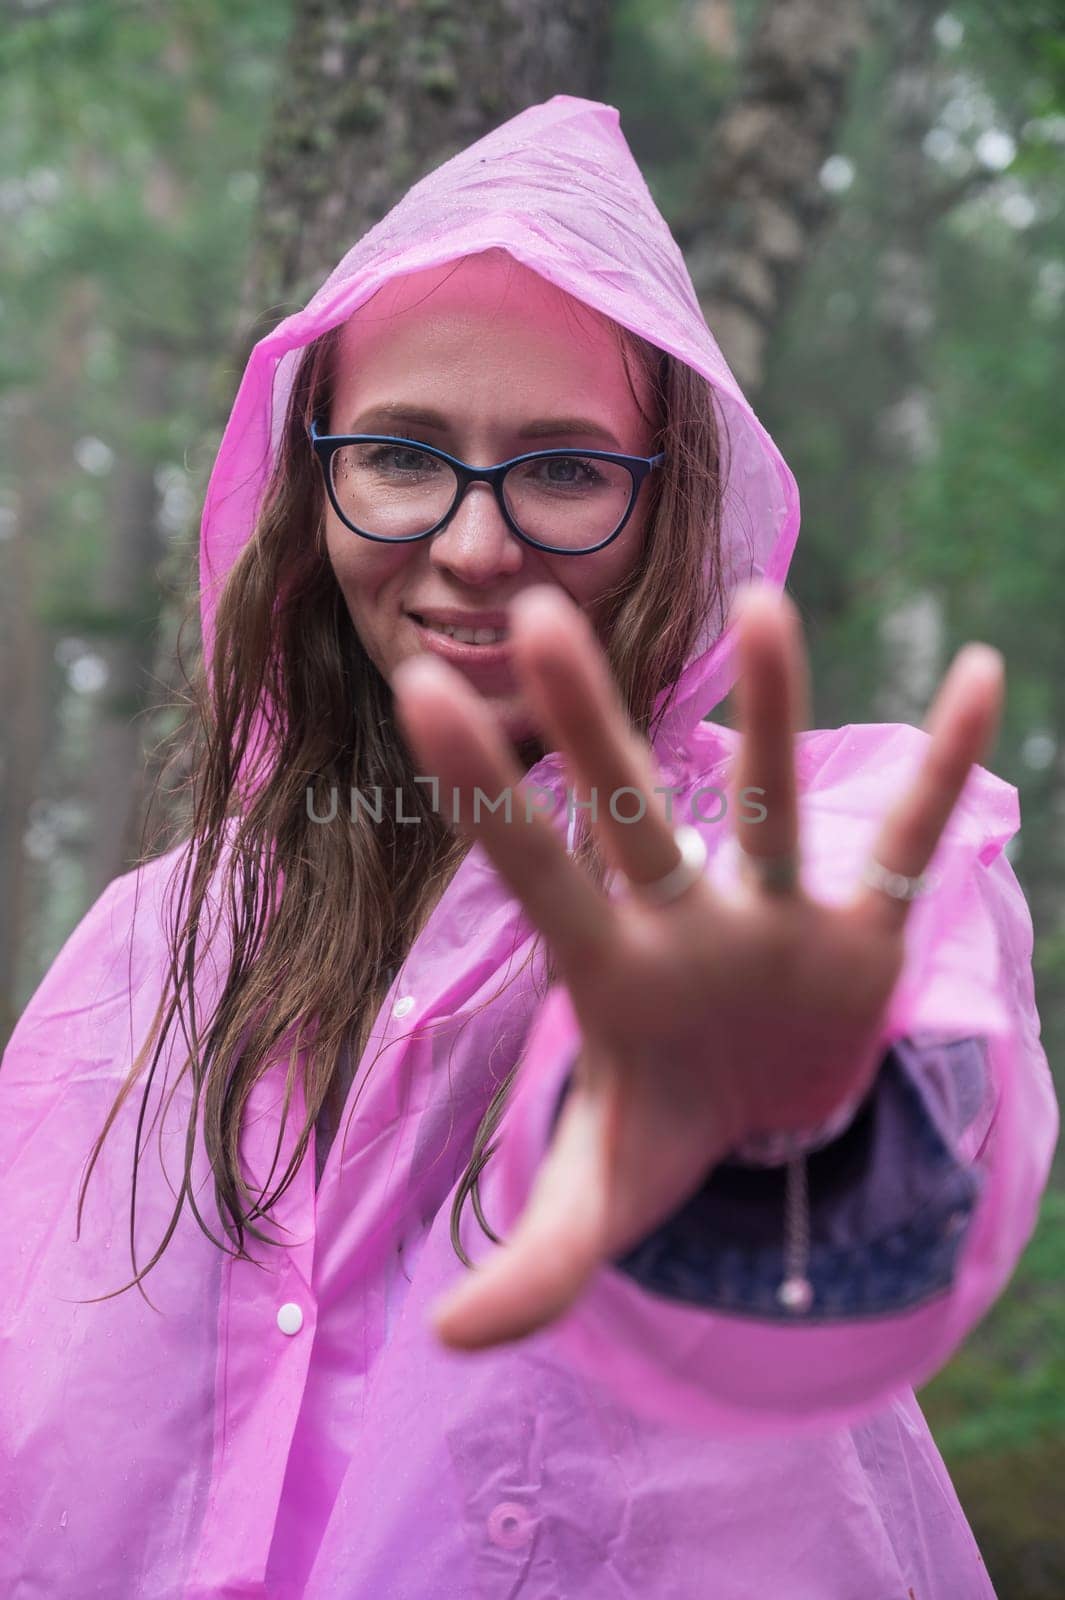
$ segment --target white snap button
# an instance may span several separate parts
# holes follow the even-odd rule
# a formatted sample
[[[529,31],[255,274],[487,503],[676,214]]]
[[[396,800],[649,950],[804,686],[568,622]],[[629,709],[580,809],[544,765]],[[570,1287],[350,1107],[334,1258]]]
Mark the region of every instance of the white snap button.
[[[301,1308],[298,1304],[290,1302],[281,1306],[277,1313],[277,1323],[280,1330],[287,1335],[293,1335],[299,1332],[303,1324],[303,1313]]]
[[[394,1003],[393,1010],[393,1016],[396,1018],[401,1018],[407,1015],[413,1008],[415,1004],[415,1000],[413,996],[408,995],[400,998]]]
[[[527,1544],[532,1536],[534,1520],[525,1506],[516,1502],[502,1502],[495,1507],[488,1518],[487,1530],[490,1541],[503,1548],[518,1548]]]

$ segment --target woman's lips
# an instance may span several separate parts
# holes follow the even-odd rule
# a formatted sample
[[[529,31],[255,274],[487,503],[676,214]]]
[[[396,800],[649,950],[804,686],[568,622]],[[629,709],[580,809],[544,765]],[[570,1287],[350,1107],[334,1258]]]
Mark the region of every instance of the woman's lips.
[[[418,634],[422,646],[450,664],[460,668],[478,680],[482,677],[512,683],[510,647],[507,640],[494,644],[479,645],[460,641],[430,627],[411,614],[411,620]]]

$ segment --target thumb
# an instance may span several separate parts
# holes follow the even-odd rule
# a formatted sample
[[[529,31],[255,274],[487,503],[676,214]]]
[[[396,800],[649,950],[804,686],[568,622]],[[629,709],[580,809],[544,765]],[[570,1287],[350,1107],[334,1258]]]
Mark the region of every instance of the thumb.
[[[524,1337],[553,1321],[571,1306],[605,1255],[607,1203],[606,1165],[611,1097],[591,1092],[578,1078],[566,1098],[552,1144],[536,1176],[527,1204],[509,1241],[469,1274],[461,1287],[436,1303],[430,1317],[438,1336],[451,1348],[473,1350]]]

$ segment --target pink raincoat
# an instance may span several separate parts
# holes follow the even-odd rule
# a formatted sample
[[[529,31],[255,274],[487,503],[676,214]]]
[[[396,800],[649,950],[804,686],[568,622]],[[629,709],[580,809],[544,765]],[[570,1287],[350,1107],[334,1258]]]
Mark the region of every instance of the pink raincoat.
[[[884,1040],[982,1038],[988,1081],[971,1104],[934,1095],[914,1068],[932,1139],[974,1195],[943,1284],[898,1310],[856,1316],[828,1298],[805,1317],[715,1308],[649,1288],[615,1263],[600,1270],[571,1313],[534,1337],[472,1356],[444,1350],[426,1323],[429,1304],[465,1272],[448,1238],[452,1196],[496,1083],[520,1055],[523,1063],[481,1188],[487,1220],[504,1238],[521,1212],[579,1041],[567,995],[557,987],[541,1005],[524,979],[481,1008],[525,954],[533,931],[478,846],[469,853],[396,976],[363,1061],[385,1047],[316,1187],[313,1150],[274,1211],[277,1245],[249,1244],[257,1264],[232,1261],[204,1236],[187,1210],[144,1290],[85,1305],[129,1276],[129,1196],[140,1094],[133,1093],[105,1143],[75,1241],[75,1198],[89,1148],[150,1024],[163,977],[165,889],[176,851],[112,882],[70,937],[20,1018],[0,1070],[0,1579],[4,1600],[245,1600],[505,1600],[706,1600],[972,1600],[993,1590],[912,1390],[943,1364],[1005,1286],[1034,1225],[1059,1123],[1033,1001],[1030,915],[1002,848],[1019,826],[1016,789],[977,767],[935,856],[940,888],[915,904]],[[494,246],[694,367],[714,383],[732,442],[724,546],[729,584],[756,573],[783,584],[798,529],[793,477],[740,393],[701,316],[684,263],[632,159],[612,107],[561,95],[518,116],[420,182],[347,256],[310,302],[259,343],[250,358],[212,476],[203,523],[204,634],[209,640],[217,589],[250,533],[300,347],[346,318],[386,279]],[[904,724],[804,732],[798,743],[805,882],[824,899],[848,897],[886,808],[913,775],[927,736]],[[732,629],[694,650],[655,745],[663,782],[678,786],[673,816],[703,828],[715,881],[727,886],[736,866],[728,823],[703,822],[694,791],[725,782],[736,738],[707,718],[735,676]],[[143,1138],[137,1209],[139,1263],[155,1251],[173,1204],[190,1102],[187,1077],[162,1122]],[[268,1178],[284,1084],[281,1065],[255,1089],[241,1145],[251,1182]],[[855,1199],[864,1239],[875,1241],[885,1222],[859,1176]],[[202,974],[200,1016],[208,1013],[226,962],[216,947]],[[462,1239],[475,1261],[494,1249],[466,1206]],[[559,757],[550,753],[528,776],[563,797]],[[194,1172],[199,1206],[213,1192],[201,1143]],[[288,1160],[304,1108],[298,1090],[279,1168]]]

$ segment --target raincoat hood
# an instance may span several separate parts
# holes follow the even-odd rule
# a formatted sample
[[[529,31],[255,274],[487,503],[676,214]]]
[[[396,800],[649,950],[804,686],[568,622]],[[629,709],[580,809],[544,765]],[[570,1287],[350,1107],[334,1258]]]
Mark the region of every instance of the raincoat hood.
[[[783,586],[800,524],[798,492],[792,473],[739,389],[703,317],[684,259],[631,154],[614,107],[562,94],[524,111],[424,177],[349,251],[304,308],[283,321],[252,351],[212,473],[202,523],[201,594],[204,647],[209,651],[219,590],[252,531],[277,450],[294,376],[304,346],[348,319],[387,281],[499,247],[555,286],[687,364],[712,383],[727,436],[720,568],[727,597],[744,580],[760,577]],[[707,624],[697,641],[654,740],[661,751],[682,745],[694,724],[709,714],[731,688],[736,674],[734,631]],[[661,690],[655,713],[671,691]]]

